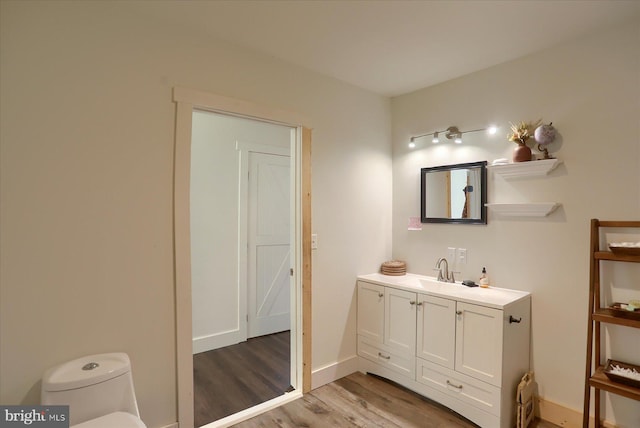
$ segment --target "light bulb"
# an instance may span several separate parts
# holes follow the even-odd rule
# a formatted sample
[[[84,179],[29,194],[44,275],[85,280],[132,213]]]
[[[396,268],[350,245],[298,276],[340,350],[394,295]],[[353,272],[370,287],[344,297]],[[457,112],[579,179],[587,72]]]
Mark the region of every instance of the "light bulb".
[[[457,144],[461,144],[462,142],[462,136],[463,135],[459,134],[455,137],[454,142]]]
[[[413,141],[409,143],[408,146],[411,149],[415,148],[415,144]]]
[[[491,135],[493,135],[497,133],[497,127],[494,125],[490,125],[487,129],[488,133]]]
[[[432,143],[439,143],[439,141],[438,132],[435,132],[433,136]]]

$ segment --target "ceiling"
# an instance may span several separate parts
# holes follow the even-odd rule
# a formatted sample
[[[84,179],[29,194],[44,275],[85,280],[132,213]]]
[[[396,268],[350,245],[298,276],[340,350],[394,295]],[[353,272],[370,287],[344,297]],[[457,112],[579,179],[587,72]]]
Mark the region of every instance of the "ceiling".
[[[394,96],[410,92],[505,62],[640,16],[640,0],[535,0],[365,1],[338,0],[294,1],[247,1],[165,0],[127,3],[138,15],[157,20],[182,30],[195,32],[202,37],[221,39],[236,44],[386,96]]]

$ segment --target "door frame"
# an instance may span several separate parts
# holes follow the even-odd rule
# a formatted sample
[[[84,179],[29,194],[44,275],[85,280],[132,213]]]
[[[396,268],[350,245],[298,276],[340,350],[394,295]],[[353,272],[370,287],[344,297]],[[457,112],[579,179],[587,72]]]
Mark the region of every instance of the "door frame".
[[[182,428],[194,428],[192,325],[190,223],[190,172],[192,113],[196,109],[280,124],[296,128],[296,143],[292,149],[295,190],[293,197],[295,205],[295,252],[294,273],[295,307],[291,318],[295,325],[296,360],[292,367],[292,379],[302,379],[302,392],[298,384],[296,390],[207,426],[227,426],[241,421],[300,397],[311,389],[311,128],[308,120],[296,113],[219,95],[181,87],[173,87],[173,100],[176,104],[176,120],[174,156],[174,259],[176,316],[176,343],[178,426]]]

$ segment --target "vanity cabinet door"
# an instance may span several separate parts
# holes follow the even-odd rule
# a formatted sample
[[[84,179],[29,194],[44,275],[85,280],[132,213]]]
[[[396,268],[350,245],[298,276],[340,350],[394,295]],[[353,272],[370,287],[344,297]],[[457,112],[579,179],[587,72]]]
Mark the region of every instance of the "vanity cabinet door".
[[[497,386],[501,386],[503,343],[503,311],[478,305],[458,302],[456,308],[456,347],[455,370]]]
[[[357,308],[357,334],[383,344],[384,324],[384,293],[385,287],[383,286],[366,282],[358,281]]]
[[[398,351],[415,356],[416,344],[416,312],[417,294],[402,290],[386,287],[385,290],[385,305],[384,344],[392,347]]]
[[[455,356],[456,301],[427,295],[418,294],[417,327],[417,356],[423,359],[454,370]]]

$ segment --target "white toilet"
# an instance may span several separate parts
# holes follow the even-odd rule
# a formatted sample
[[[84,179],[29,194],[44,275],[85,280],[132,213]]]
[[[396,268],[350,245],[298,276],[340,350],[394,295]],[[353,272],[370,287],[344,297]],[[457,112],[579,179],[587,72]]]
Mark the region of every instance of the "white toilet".
[[[41,405],[69,405],[70,426],[76,428],[146,428],[139,415],[131,373],[131,366],[129,358],[126,353],[109,353],[83,357],[63,364],[46,371],[42,379]]]

